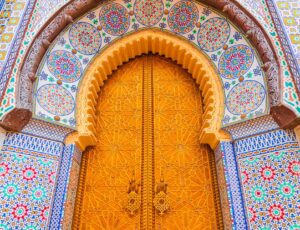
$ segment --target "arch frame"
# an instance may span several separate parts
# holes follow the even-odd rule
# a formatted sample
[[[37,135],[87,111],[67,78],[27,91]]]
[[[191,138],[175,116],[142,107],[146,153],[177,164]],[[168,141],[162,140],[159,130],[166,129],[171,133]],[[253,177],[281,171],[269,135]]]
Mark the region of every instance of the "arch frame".
[[[36,74],[39,64],[47,50],[58,34],[76,18],[93,8],[99,3],[95,0],[72,0],[67,4],[55,15],[51,18],[37,35],[31,45],[22,64],[19,77],[16,84],[16,91],[15,108],[4,116],[3,120],[0,121],[0,125],[6,129],[16,131],[21,131],[23,127],[27,124],[32,116],[32,101],[33,85],[36,78]],[[275,49],[268,35],[255,18],[238,3],[234,0],[203,0],[203,3],[220,11],[246,33],[249,39],[258,52],[262,60],[264,69],[267,77],[271,109],[271,114],[281,127],[295,127],[300,121],[292,110],[282,103],[282,83],[283,77],[280,70],[279,59],[276,54]]]
[[[225,132],[221,131],[221,121],[225,106],[221,80],[207,57],[199,50],[191,44],[181,38],[167,32],[163,32],[155,29],[146,29],[134,33],[120,39],[107,48],[101,53],[91,62],[84,75],[80,85],[77,100],[76,121],[77,119],[77,133],[72,135],[72,139],[82,151],[88,146],[93,146],[96,142],[96,131],[95,127],[96,107],[98,99],[98,93],[109,75],[121,65],[133,58],[142,54],[147,54],[151,52],[157,54],[162,55],[175,61],[188,71],[196,81],[202,94],[204,104],[203,123],[200,133],[199,139],[201,143],[210,145],[212,149],[215,149],[221,140],[228,140],[229,136]]]

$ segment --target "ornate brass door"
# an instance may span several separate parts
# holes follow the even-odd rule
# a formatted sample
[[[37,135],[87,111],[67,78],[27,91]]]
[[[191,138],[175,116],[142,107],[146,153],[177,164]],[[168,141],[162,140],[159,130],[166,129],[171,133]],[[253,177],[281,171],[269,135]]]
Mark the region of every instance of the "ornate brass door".
[[[198,139],[202,118],[202,102],[201,95],[197,86],[189,73],[173,62],[162,57],[149,55],[137,58],[125,64],[110,76],[101,91],[97,108],[97,145],[87,150],[84,154],[74,220],[74,229],[168,229],[172,230],[213,229],[222,229],[221,215],[219,205],[219,197],[216,183],[213,153],[208,146],[200,144]],[[158,200],[158,185],[161,179],[166,189],[166,200],[162,201]],[[129,191],[136,191],[137,200],[133,201],[129,199]],[[161,212],[155,207],[169,203],[169,208]],[[129,182],[134,182],[135,189],[130,189]]]

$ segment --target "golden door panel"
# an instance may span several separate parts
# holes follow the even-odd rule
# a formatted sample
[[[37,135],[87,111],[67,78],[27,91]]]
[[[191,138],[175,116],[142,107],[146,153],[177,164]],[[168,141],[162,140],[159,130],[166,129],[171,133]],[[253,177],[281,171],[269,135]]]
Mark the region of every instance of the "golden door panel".
[[[213,153],[208,146],[200,145],[199,140],[199,136],[202,119],[202,104],[201,95],[198,88],[190,74],[179,66],[167,60],[163,60],[158,57],[153,57],[153,64],[154,92],[154,110],[155,170],[155,179],[157,184],[161,176],[168,185],[167,192],[170,202],[170,209],[166,214],[162,215],[156,214],[156,229],[168,229],[177,230],[186,229],[190,230],[197,229],[218,229],[218,222],[216,213],[214,192],[217,192],[213,185],[214,183],[212,173]]]
[[[214,162],[213,153],[209,147],[199,143],[199,133],[202,122],[202,101],[200,91],[189,73],[173,62],[158,56],[143,56],[135,59],[119,68],[105,83],[101,90],[97,110],[97,145],[84,153],[80,184],[81,189],[77,198],[77,210],[81,210],[74,216],[79,216],[79,224],[74,228],[87,229],[153,229],[170,230],[217,229],[221,228],[218,191],[216,187]],[[140,209],[132,215],[125,208],[128,195],[129,180],[134,177],[141,185],[138,193],[141,199]],[[167,185],[166,192],[170,207],[167,211],[162,213],[156,210],[153,203],[158,191],[156,187],[162,178]]]
[[[141,93],[142,64],[141,66],[139,60],[135,60],[119,68],[117,72],[106,81],[100,93],[97,108],[97,145],[84,153],[84,159],[86,162],[86,172],[84,180],[79,183],[83,184],[82,201],[76,204],[82,206],[79,225],[74,228],[85,229],[117,229],[121,230],[130,229],[138,229],[140,221],[139,215],[129,216],[125,209],[125,205],[127,196],[128,183],[134,171],[136,179],[141,180],[140,170],[141,166]]]

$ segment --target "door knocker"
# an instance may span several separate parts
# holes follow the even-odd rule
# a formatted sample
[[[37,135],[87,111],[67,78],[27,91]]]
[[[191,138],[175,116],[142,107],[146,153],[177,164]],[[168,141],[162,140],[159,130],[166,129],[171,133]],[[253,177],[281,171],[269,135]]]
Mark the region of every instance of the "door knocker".
[[[156,193],[153,202],[155,208],[159,213],[159,215],[163,215],[164,214],[168,211],[170,207],[170,203],[169,199],[167,195],[167,188],[168,184],[166,183],[165,182],[163,178],[161,178],[159,183],[156,186]]]
[[[141,203],[141,199],[139,193],[140,184],[135,181],[137,180],[133,179],[130,179],[127,194],[127,199],[126,210],[130,213],[128,214],[133,215],[139,210]]]

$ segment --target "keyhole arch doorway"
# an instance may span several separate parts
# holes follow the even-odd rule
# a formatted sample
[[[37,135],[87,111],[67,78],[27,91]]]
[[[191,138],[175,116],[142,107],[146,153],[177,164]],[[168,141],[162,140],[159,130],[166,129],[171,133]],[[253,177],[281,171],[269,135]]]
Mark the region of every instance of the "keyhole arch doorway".
[[[90,148],[84,152],[73,227],[81,229],[217,229],[222,228],[222,223],[219,194],[217,186],[213,152],[209,146],[199,143],[199,133],[203,124],[204,108],[202,96],[199,87],[188,72],[172,61],[163,57],[149,54],[134,59],[118,68],[107,80],[98,95],[98,100],[95,109],[95,121],[96,145]],[[162,177],[168,185],[167,194],[170,201],[170,209],[163,215],[159,215],[153,203],[156,193],[156,186]],[[133,178],[141,185],[138,192],[141,202],[139,209],[133,214],[128,213],[126,206],[129,182]]]
[[[201,143],[205,143],[210,145],[212,149],[215,149],[221,140],[230,140],[230,136],[221,129],[221,122],[225,108],[224,92],[221,80],[209,58],[205,56],[202,52],[186,39],[181,38],[177,35],[155,29],[145,29],[125,36],[115,41],[107,48],[96,56],[85,72],[79,87],[79,93],[76,102],[76,111],[77,131],[71,138],[82,151],[88,146],[94,146],[96,142],[95,135],[95,110],[98,94],[108,76],[122,64],[139,55],[151,53],[162,55],[175,61],[188,71],[195,80],[198,85],[203,97],[204,111],[204,115],[203,124],[199,133],[199,138]]]

